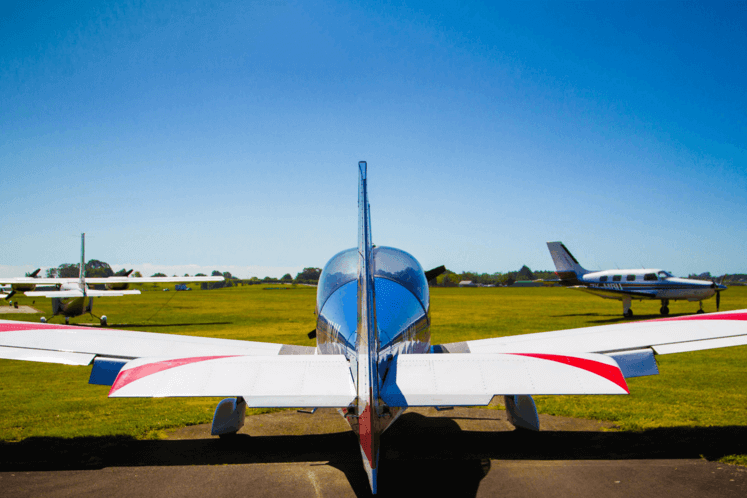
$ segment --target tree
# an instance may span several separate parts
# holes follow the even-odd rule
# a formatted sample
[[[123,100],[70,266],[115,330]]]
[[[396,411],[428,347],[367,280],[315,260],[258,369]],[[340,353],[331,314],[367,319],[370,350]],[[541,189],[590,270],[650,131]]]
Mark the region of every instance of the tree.
[[[159,272],[152,275],[150,276],[153,277],[166,277],[168,276],[162,273]]]
[[[222,273],[216,270],[214,270],[211,274],[211,276],[223,276]]]
[[[288,273],[286,273],[281,279],[282,282],[290,282],[293,280],[292,276]]]
[[[525,265],[524,265],[519,271],[516,278],[520,280],[535,280],[536,278],[535,276],[529,268]]]
[[[302,272],[298,273],[296,277],[296,281],[300,282],[309,283],[318,283],[322,270],[319,268],[308,267],[310,268],[304,268]]]
[[[198,273],[194,276],[198,277],[202,277],[207,276],[203,273]]]
[[[133,275],[135,277],[141,278],[142,276],[141,272],[137,271],[135,271]]]
[[[189,277],[190,276],[187,272],[186,274],[185,272],[184,277]]]

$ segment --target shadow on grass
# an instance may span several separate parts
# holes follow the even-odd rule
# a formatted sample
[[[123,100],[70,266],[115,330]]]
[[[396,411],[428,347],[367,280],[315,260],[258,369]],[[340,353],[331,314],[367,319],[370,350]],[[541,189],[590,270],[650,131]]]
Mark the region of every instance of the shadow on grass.
[[[234,323],[232,322],[194,322],[192,323],[147,323],[141,324],[119,323],[109,323],[108,328],[115,328],[120,327],[137,328],[141,327],[146,328],[173,327],[207,326],[212,325],[229,325]],[[87,324],[81,323],[79,324],[71,324],[74,325],[101,328],[107,328],[107,327],[102,327],[98,324]]]
[[[490,460],[622,460],[645,459],[697,459],[703,456],[713,461],[726,455],[746,453],[747,427],[737,426],[701,428],[665,428],[636,432],[584,432],[462,431],[452,419],[406,413],[382,436],[379,482],[381,496],[432,493],[436,495],[475,496],[481,481],[490,471]],[[184,440],[138,440],[124,436],[65,438],[37,437],[14,443],[0,442],[0,468],[4,471],[90,470],[111,467],[220,465],[267,463],[316,462],[339,469],[344,473],[357,496],[369,496],[370,492],[357,441],[352,431],[319,435],[255,436],[240,434],[228,441],[213,438]]]

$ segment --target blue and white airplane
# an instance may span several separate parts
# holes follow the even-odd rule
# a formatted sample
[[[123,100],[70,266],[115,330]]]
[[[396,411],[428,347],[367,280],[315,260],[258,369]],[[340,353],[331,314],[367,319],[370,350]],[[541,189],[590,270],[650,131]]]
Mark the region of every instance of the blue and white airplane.
[[[724,285],[709,281],[680,278],[674,277],[670,272],[659,269],[621,269],[597,271],[590,271],[583,268],[562,242],[546,242],[556,268],[560,284],[568,286],[572,289],[587,292],[603,298],[621,300],[623,304],[623,315],[628,318],[634,316],[631,307],[632,300],[661,300],[660,314],[669,315],[669,302],[678,300],[697,301],[701,304],[697,313],[703,313],[702,301],[715,295],[717,312],[720,306],[720,292],[728,288]]]
[[[629,394],[625,378],[659,374],[654,355],[747,344],[747,310],[443,344],[432,346],[428,280],[436,274],[424,271],[416,259],[405,251],[389,247],[374,247],[372,242],[365,162],[360,162],[358,246],[335,254],[323,269],[317,291],[316,347],[277,344],[224,339],[0,320],[0,358],[92,366],[89,384],[110,385],[109,397],[228,397],[218,403],[212,422],[212,435],[233,436],[244,424],[246,407],[336,407],[357,436],[364,466],[373,492],[378,492],[381,435],[408,407],[485,406],[497,395],[503,395],[510,423],[520,429],[539,430],[539,421],[532,395],[589,394]]]

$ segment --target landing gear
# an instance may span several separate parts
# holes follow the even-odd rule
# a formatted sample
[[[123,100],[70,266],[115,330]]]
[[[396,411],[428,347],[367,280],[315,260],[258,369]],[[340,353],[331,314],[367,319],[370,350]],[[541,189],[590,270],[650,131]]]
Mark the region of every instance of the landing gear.
[[[69,321],[70,317],[65,317],[65,324],[68,325],[69,325]]]
[[[702,301],[699,301],[700,308],[699,309],[696,313],[700,314],[704,313],[704,311],[702,305]]]
[[[100,326],[105,327],[107,326],[107,317],[104,315],[103,314],[100,318]]]
[[[626,318],[632,318],[633,316],[633,312],[631,308],[632,300],[630,297],[624,297],[623,300],[623,316]]]
[[[669,314],[669,310],[668,306],[669,302],[668,299],[661,300],[662,306],[660,310],[661,315],[667,315]]]

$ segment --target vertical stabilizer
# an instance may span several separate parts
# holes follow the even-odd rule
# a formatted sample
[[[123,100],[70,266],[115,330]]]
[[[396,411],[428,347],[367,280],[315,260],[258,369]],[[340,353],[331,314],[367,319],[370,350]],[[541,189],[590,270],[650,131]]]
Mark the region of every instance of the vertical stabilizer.
[[[589,272],[580,265],[576,259],[565,246],[561,241],[555,242],[546,242],[556,268],[556,273],[561,280],[570,280],[575,279]]]
[[[379,399],[378,369],[378,338],[375,311],[373,247],[371,240],[370,213],[367,192],[367,163],[362,160],[359,164],[359,192],[358,205],[359,209],[358,248],[359,254],[357,303],[358,309],[357,332],[357,353],[358,357],[357,394],[358,434],[362,456],[373,494],[377,492],[377,479],[380,433],[378,420],[379,412],[377,404]]]

